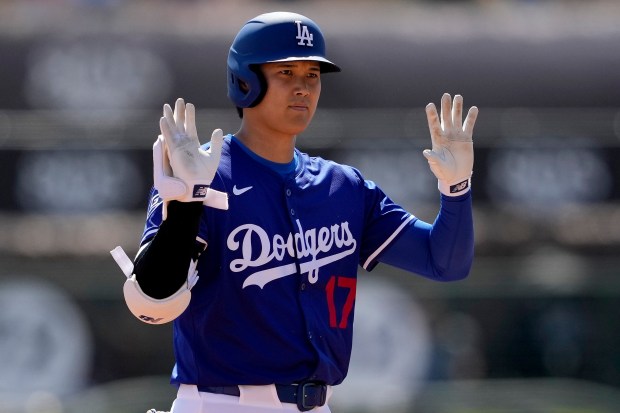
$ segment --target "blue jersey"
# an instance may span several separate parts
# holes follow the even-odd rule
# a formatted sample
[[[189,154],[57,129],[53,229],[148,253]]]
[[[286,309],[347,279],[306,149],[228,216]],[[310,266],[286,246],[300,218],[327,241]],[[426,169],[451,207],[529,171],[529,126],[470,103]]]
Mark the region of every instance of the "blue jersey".
[[[236,141],[227,135],[224,142],[220,163],[212,188],[229,194],[229,209],[225,211],[204,207],[198,237],[208,248],[200,255],[197,268],[200,279],[193,289],[189,307],[174,323],[174,347],[176,362],[171,382],[212,386],[248,384],[294,383],[306,379],[320,380],[332,385],[342,382],[347,373],[351,352],[357,273],[359,265],[371,270],[381,253],[415,218],[391,200],[373,183],[364,179],[357,169],[295,151],[297,164],[293,173],[283,175],[257,161]],[[152,238],[161,223],[161,204],[154,192],[142,241],[142,245]]]

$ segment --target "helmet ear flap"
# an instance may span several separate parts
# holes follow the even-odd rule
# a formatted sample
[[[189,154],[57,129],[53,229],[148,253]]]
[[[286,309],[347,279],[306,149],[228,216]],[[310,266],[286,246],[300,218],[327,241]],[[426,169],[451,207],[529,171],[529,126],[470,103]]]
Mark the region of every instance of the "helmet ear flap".
[[[248,107],[251,108],[257,106],[261,102],[265,95],[267,90],[267,82],[265,76],[261,70],[259,65],[250,65],[250,70],[255,74],[258,81],[256,85],[258,88],[258,92],[255,99],[250,103]]]
[[[243,72],[247,75],[243,78],[229,69],[229,95],[236,105],[241,108],[249,108],[257,106],[265,96],[267,88],[267,81],[258,64],[253,64],[248,66],[247,70]]]

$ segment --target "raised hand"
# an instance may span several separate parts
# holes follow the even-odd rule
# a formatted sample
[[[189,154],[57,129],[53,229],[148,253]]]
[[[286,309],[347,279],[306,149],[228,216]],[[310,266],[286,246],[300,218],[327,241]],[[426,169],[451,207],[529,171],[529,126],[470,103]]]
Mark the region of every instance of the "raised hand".
[[[441,112],[439,116],[435,104],[429,103],[426,107],[426,112],[432,143],[432,149],[423,150],[423,154],[428,161],[431,170],[438,179],[438,187],[441,193],[450,196],[460,195],[469,190],[474,161],[473,144],[472,138],[474,125],[478,114],[478,108],[474,106],[470,108],[464,122],[462,122],[463,104],[463,96],[455,95],[453,103],[450,95],[446,93],[441,97]]]
[[[214,130],[211,139],[211,147],[206,151],[200,148],[200,144],[195,123],[195,108],[191,103],[187,104],[180,98],[176,100],[174,112],[168,104],[164,104],[164,115],[160,120],[160,129],[168,150],[173,176],[182,180],[189,185],[192,192],[187,194],[184,201],[192,201],[196,198],[204,198],[206,193],[202,194],[210,185],[216,172],[219,163],[223,139],[223,134],[221,129]]]
[[[201,148],[195,123],[195,109],[193,104],[185,104],[184,100],[179,98],[175,103],[174,113],[169,104],[164,104],[163,115],[160,119],[160,127],[161,133],[153,147],[154,175],[155,186],[164,202],[163,218],[166,219],[166,210],[167,202],[174,200],[185,202],[201,201],[206,205],[221,209],[228,209],[227,194],[212,190],[210,187],[218,167],[223,143],[223,134],[221,129],[215,129],[212,134],[210,147],[207,151]]]

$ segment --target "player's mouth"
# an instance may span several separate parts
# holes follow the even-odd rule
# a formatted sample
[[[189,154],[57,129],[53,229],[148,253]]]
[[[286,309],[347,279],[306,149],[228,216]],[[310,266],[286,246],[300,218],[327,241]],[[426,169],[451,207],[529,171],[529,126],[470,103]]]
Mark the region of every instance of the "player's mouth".
[[[309,106],[305,104],[301,103],[296,103],[289,105],[289,108],[293,110],[300,111],[307,111],[309,108]]]

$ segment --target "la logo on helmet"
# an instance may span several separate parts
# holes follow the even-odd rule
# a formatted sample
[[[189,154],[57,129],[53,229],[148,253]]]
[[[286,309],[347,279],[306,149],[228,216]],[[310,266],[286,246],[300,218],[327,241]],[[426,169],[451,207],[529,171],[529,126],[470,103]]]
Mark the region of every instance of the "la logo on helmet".
[[[297,34],[296,39],[298,39],[298,45],[313,46],[313,35],[309,31],[308,26],[301,24],[301,21],[294,21],[297,26]]]

